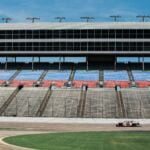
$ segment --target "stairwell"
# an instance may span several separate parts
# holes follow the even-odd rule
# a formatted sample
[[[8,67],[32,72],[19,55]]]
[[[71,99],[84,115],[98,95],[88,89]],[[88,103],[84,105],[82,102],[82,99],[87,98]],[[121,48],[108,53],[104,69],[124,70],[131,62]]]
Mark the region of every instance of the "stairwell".
[[[36,114],[37,117],[42,117],[44,111],[50,98],[52,94],[52,86],[50,86],[44,98],[43,99],[43,100]]]
[[[43,72],[37,81],[33,83],[33,87],[40,86],[41,86],[42,82],[43,81],[45,77],[48,72],[48,70],[44,70]]]
[[[18,86],[14,91],[9,97],[7,100],[0,109],[0,116],[3,114],[9,105],[15,97],[23,87],[24,86]]]
[[[72,83],[74,79],[75,73],[76,72],[74,68],[74,65],[71,70],[71,72],[68,80],[65,84],[65,86],[70,87],[72,86]]]
[[[134,77],[132,73],[132,71],[129,64],[127,66],[127,71],[130,82],[132,87],[136,87],[136,85]]]
[[[100,69],[99,72],[99,86],[102,88],[104,85],[104,73],[103,69]]]
[[[118,116],[116,117],[121,118],[126,118],[127,117],[125,108],[123,100],[121,91],[120,90],[116,90],[117,103],[118,111]]]
[[[86,100],[87,90],[87,86],[82,86],[82,90],[81,91],[79,104],[77,110],[77,117],[81,117],[80,118],[84,117],[84,113]]]
[[[18,76],[21,71],[22,70],[17,70],[8,80],[4,82],[1,86],[5,86],[5,87],[9,86],[14,79]]]
[[[74,68],[72,68],[71,73],[69,77],[69,80],[67,80],[72,82],[74,78],[75,72]]]

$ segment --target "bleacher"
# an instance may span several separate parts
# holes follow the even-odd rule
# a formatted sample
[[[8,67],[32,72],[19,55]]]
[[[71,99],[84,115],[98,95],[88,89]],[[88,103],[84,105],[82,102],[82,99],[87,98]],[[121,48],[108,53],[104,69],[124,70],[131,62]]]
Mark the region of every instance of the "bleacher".
[[[57,80],[67,81],[69,79],[70,71],[49,71],[45,77],[44,80],[59,81]]]
[[[117,93],[115,89],[105,88],[90,88],[86,92],[85,103],[86,104],[82,106],[83,114],[84,115],[80,117],[89,118],[118,118],[119,110],[122,109],[118,104],[118,100]],[[73,88],[69,89],[65,88],[54,88],[54,86],[51,90],[51,94],[43,110],[42,117],[64,117],[69,118],[74,117],[74,118],[78,117],[78,110],[80,103],[82,90],[78,88],[78,89]],[[12,100],[9,104],[1,114],[3,116],[9,116],[30,117],[36,117],[40,107],[43,103],[46,95],[48,91],[48,88],[40,87],[24,87],[14,96]],[[150,89],[146,88],[128,88],[126,89],[121,89],[120,92],[121,92],[123,105],[125,110],[124,110],[127,118],[150,118]],[[9,98],[15,90],[17,88],[7,87],[0,87],[0,112],[1,108],[4,104]]]
[[[121,87],[122,88],[127,88],[131,86],[131,82],[132,82],[127,71],[125,70],[116,70],[118,71],[110,70],[96,70],[92,71],[78,70],[74,70],[74,74],[72,80],[72,86],[76,88],[81,88],[83,84],[87,84],[89,88],[97,88],[101,80],[103,83],[103,87],[109,88],[113,88],[117,85]],[[55,70],[47,70],[47,71],[44,77],[40,82],[40,86],[44,87],[48,87],[53,84],[57,87],[64,87],[69,80],[71,74],[71,70],[65,70],[61,71]],[[16,76],[10,83],[9,86],[13,87],[17,87],[20,84],[25,86],[26,87],[32,87],[38,80],[41,76],[44,71],[45,70],[30,71],[32,70],[21,70]],[[131,73],[137,87],[142,88],[149,87],[150,85],[150,71],[139,71],[131,70]],[[5,81],[7,81],[15,74],[16,70],[14,71],[0,71],[0,85],[4,85]]]
[[[104,71],[104,75],[105,87],[109,88],[113,88],[117,85],[118,85],[123,88],[128,88],[129,86],[129,78],[127,72],[128,71],[115,71],[109,70],[111,71]]]
[[[19,75],[14,79],[17,80],[24,80],[22,81],[27,80],[33,80],[31,81],[35,80],[39,80],[38,79],[42,73],[42,71],[21,71]]]
[[[107,89],[89,89],[87,92],[86,102],[85,106],[85,110],[84,117],[97,118],[115,118],[117,113],[116,112],[116,95],[115,90]]]
[[[0,87],[0,109],[2,107],[5,102],[6,102],[9,97],[13,92],[16,88],[10,87]]]
[[[35,117],[37,111],[40,106],[45,95],[48,89],[46,88],[23,88],[17,95],[13,100],[5,111],[5,116],[16,116],[25,117],[27,116],[31,117]]]
[[[142,89],[138,88],[140,89],[122,89],[122,95],[125,106],[126,111],[127,115],[127,118],[150,118],[150,90],[146,89]]]
[[[59,89],[61,90],[53,90],[52,93],[51,98],[50,98],[45,110],[43,114],[43,117],[69,117],[67,118],[73,117],[77,117],[77,108],[79,101],[80,97],[80,93],[81,91],[77,89],[70,89],[72,90],[66,89],[61,89],[63,90]]]
[[[0,80],[2,81],[9,80],[9,78],[16,72],[14,71],[0,71]]]

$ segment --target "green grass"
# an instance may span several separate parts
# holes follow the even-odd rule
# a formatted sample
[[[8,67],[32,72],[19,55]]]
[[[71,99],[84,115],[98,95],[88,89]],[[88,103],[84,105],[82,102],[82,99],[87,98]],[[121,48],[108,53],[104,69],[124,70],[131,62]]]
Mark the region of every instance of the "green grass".
[[[8,143],[20,146],[37,149],[42,150],[146,150],[150,149],[150,132],[87,132],[83,133],[56,133],[37,135],[28,135],[13,137],[5,138],[4,141]]]

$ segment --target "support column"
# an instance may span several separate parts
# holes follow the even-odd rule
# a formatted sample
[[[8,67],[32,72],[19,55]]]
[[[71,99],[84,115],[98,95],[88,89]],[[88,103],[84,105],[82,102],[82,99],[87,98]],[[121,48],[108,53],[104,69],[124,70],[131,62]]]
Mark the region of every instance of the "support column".
[[[63,57],[63,64],[65,61],[65,57]]]
[[[138,63],[140,63],[140,57],[138,57]]]
[[[8,65],[8,57],[6,57],[5,68],[6,72],[7,71]]]
[[[59,57],[59,70],[61,70],[61,57]]]
[[[115,56],[114,66],[114,70],[116,70],[117,62],[117,60]]]
[[[142,69],[144,72],[145,68],[144,58],[144,56],[142,59]]]
[[[32,72],[34,69],[34,57],[32,57]]]
[[[40,56],[39,58],[39,64],[40,62]]]
[[[88,55],[86,58],[86,66],[87,72],[89,70],[89,66],[88,59]]]
[[[16,62],[16,56],[15,58],[15,64]]]

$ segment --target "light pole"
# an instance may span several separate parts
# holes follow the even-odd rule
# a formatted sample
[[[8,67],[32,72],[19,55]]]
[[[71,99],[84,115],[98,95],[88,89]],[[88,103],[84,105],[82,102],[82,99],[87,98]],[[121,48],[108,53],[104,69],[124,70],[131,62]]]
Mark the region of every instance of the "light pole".
[[[7,18],[2,18],[2,20],[6,23],[7,23],[12,20],[12,18],[6,17]]]
[[[87,21],[85,22],[90,22],[88,21],[95,19],[94,17],[86,16],[82,17],[79,18]]]
[[[54,18],[59,21],[57,22],[61,22],[67,18],[64,17],[58,17]]]
[[[140,18],[142,19],[142,23],[143,21],[144,23],[146,18],[150,18],[150,16],[143,15],[139,15],[135,17]]]
[[[35,21],[36,20],[40,20],[40,18],[34,17],[30,17],[26,18],[26,20],[30,20],[33,24]]]
[[[109,17],[113,18],[114,22],[117,22],[117,19],[122,17],[118,15],[114,15]]]

